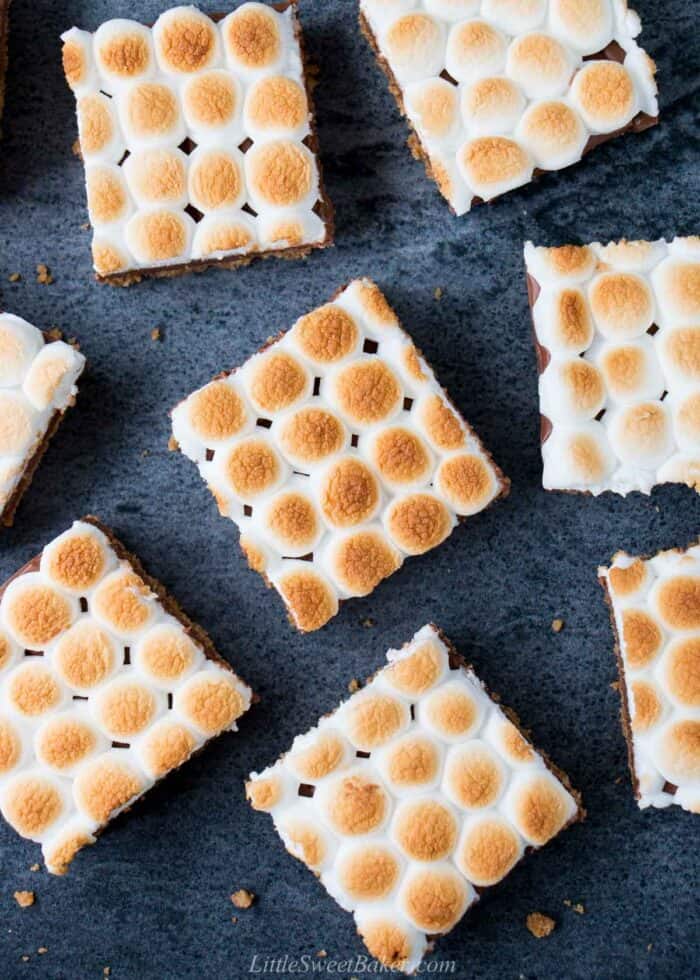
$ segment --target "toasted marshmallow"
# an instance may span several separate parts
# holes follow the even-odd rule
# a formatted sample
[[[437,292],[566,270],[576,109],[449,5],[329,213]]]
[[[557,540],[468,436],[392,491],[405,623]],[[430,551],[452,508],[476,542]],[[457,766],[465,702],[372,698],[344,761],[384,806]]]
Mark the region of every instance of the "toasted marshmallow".
[[[147,789],[148,784],[137,768],[131,753],[116,749],[99,755],[81,767],[73,783],[73,798],[79,813],[98,825],[103,825],[124,810]]]
[[[533,308],[533,315],[537,338],[540,344],[553,353],[574,355],[583,353],[591,345],[594,335],[594,326],[585,295],[581,289],[570,287],[565,288],[543,289],[540,293]]]
[[[450,535],[457,522],[446,505],[431,493],[420,492],[395,499],[389,506],[384,516],[384,526],[393,543],[408,555],[420,555],[438,546]]]
[[[32,363],[23,382],[23,391],[35,409],[42,412],[48,409],[63,410],[71,403],[77,393],[76,382],[85,365],[85,357],[62,341],[57,341],[44,346]]]
[[[349,744],[339,731],[319,728],[296,738],[286,761],[296,776],[304,782],[314,784],[327,777],[351,760],[353,754]]]
[[[135,151],[130,154],[121,168],[134,198],[139,207],[147,207],[158,205],[175,209],[184,208],[187,203],[187,180],[188,158],[181,150],[162,147],[157,147]]]
[[[695,255],[695,261],[683,261],[673,257],[659,264],[652,273],[652,280],[662,316],[662,325],[675,326],[696,326],[700,320],[700,256]]]
[[[100,92],[89,92],[79,97],[77,104],[77,113],[80,149],[83,159],[87,162],[120,162],[126,148],[113,101]]]
[[[320,871],[333,860],[336,847],[332,835],[328,834],[318,822],[310,817],[308,813],[298,809],[282,816],[276,826],[289,853],[314,871]]]
[[[425,486],[430,479],[434,468],[434,460],[431,452],[423,440],[409,427],[394,425],[379,429],[369,437],[367,451],[370,461],[388,487],[406,489]]]
[[[632,671],[642,670],[650,666],[659,655],[665,637],[657,620],[642,608],[627,608],[622,611],[620,618],[622,647],[626,665]]]
[[[403,651],[391,651],[388,655],[390,663],[383,673],[383,681],[393,689],[410,698],[424,695],[442,680],[448,668],[448,659],[444,646],[434,638],[427,637]]]
[[[349,438],[346,428],[335,414],[322,408],[305,407],[281,417],[274,425],[282,453],[292,465],[303,470],[316,465],[344,450],[347,446]]]
[[[86,712],[76,708],[53,715],[43,722],[35,734],[34,745],[38,761],[61,776],[74,776],[81,764],[87,759],[108,748],[110,744],[91,723]]]
[[[226,17],[221,24],[221,31],[227,63],[234,72],[245,78],[256,77],[262,72],[270,72],[283,66],[289,43],[289,30],[283,25],[283,17],[268,5],[261,3],[245,3]]]
[[[324,565],[329,575],[346,597],[356,597],[368,595],[384,579],[391,575],[401,566],[403,559],[380,528],[370,525],[361,530],[347,531],[335,536],[327,546],[323,558]]]
[[[120,567],[102,579],[91,597],[90,606],[91,612],[102,625],[124,639],[134,639],[150,625],[156,612],[155,604],[156,596],[136,572],[126,563],[122,563]]]
[[[357,351],[360,338],[360,329],[356,320],[351,314],[335,303],[328,303],[303,316],[296,322],[289,335],[294,346],[309,360],[314,364],[323,367],[343,361]]]
[[[416,416],[423,432],[432,446],[443,452],[459,449],[466,445],[466,440],[464,427],[457,415],[447,402],[445,398],[435,394],[430,394],[421,399],[416,410]]]
[[[134,751],[145,772],[153,779],[159,779],[186,762],[198,747],[199,740],[191,728],[165,717],[151,727],[138,741]]]
[[[129,740],[144,732],[165,708],[165,701],[149,685],[129,677],[115,679],[100,689],[90,701],[91,710],[95,721],[109,738],[120,740]]]
[[[460,172],[466,182],[476,195],[487,200],[528,182],[532,175],[534,164],[526,150],[513,140],[501,136],[477,137],[465,143],[458,152],[457,161]]]
[[[657,581],[651,591],[649,600],[664,625],[673,631],[694,631],[700,629],[700,576],[691,565],[689,575],[676,575]]]
[[[111,634],[92,619],[85,617],[77,622],[59,638],[52,652],[52,665],[63,682],[80,695],[86,694],[106,681],[115,671],[121,663],[122,654],[117,648],[117,642]]]
[[[523,94],[515,83],[504,77],[485,77],[461,88],[461,110],[464,123],[470,133],[476,136],[491,134],[498,135],[512,132],[521,116],[526,104]]]
[[[22,393],[18,392],[0,390],[0,457],[26,457],[37,443],[41,434],[40,420],[36,416],[30,403]]]
[[[332,778],[318,789],[320,811],[328,826],[336,833],[343,837],[356,837],[368,834],[378,830],[385,824],[389,816],[391,803],[390,798],[378,779],[374,778],[369,766],[345,770],[343,774]]]
[[[609,133],[626,125],[633,117],[638,110],[638,98],[632,78],[624,66],[612,61],[588,61],[575,76],[571,88],[571,98],[589,129],[595,133]]]
[[[393,21],[383,36],[382,43],[395,75],[403,84],[439,75],[445,64],[445,32],[440,21],[424,12],[410,12]]]
[[[608,272],[595,277],[589,289],[589,302],[598,329],[605,338],[612,340],[630,339],[641,335],[650,327],[654,319],[655,307],[652,291],[644,278],[632,273]]]
[[[338,597],[336,591],[326,577],[301,562],[295,563],[288,562],[282,573],[275,578],[274,583],[282,595],[294,623],[301,632],[310,632],[322,628],[338,611]]]
[[[92,225],[96,228],[120,222],[128,218],[132,210],[129,192],[122,169],[114,164],[92,164],[87,166],[85,172],[89,215]]]
[[[4,818],[21,836],[37,842],[42,842],[69,810],[70,802],[60,779],[45,773],[39,768],[16,774],[7,781],[0,792],[0,810]]]
[[[547,4],[546,0],[483,0],[481,14],[507,34],[516,35],[539,27],[543,22],[546,12]]]
[[[159,688],[171,690],[196,669],[201,667],[204,658],[201,650],[183,630],[178,622],[165,622],[155,626],[139,639],[133,660],[150,682]]]
[[[459,92],[457,87],[440,77],[426,79],[409,84],[406,89],[406,99],[407,109],[427,144],[450,144],[457,138],[459,131]]]
[[[351,908],[365,902],[374,902],[385,899],[395,891],[402,869],[400,857],[390,846],[371,843],[354,843],[343,847],[338,856],[334,869],[337,876],[338,899],[341,904],[345,903]]]
[[[98,88],[96,69],[93,56],[92,45],[92,35],[88,32],[73,28],[61,35],[62,43],[62,61],[65,78],[73,92],[78,96],[89,90]]]
[[[677,706],[686,709],[697,709],[700,705],[700,638],[697,635],[674,641],[665,652],[661,675],[666,689]]]
[[[424,735],[409,734],[393,741],[381,754],[378,765],[383,776],[394,792],[399,795],[434,788],[438,782],[442,760],[442,751],[438,742]]]
[[[393,911],[385,912],[375,911],[368,907],[360,907],[356,912],[358,931],[367,949],[383,966],[393,970],[401,970],[408,973],[415,972],[427,948],[426,938],[416,929],[403,921],[399,922]]]
[[[33,360],[42,348],[44,340],[40,331],[21,318],[8,313],[0,313],[0,388],[20,386]]]
[[[443,789],[447,796],[460,808],[470,810],[491,807],[495,805],[503,793],[507,779],[507,770],[498,755],[485,743],[479,740],[472,740],[451,748],[447,755],[443,780]]]
[[[211,663],[206,668],[191,675],[176,691],[174,697],[174,707],[186,723],[205,736],[210,737],[224,731],[236,730],[236,721],[249,708],[251,701],[251,692],[229,671]]]
[[[686,450],[692,450],[700,447],[700,392],[696,391],[677,401],[673,407],[673,417],[674,433],[679,446]]]
[[[363,13],[367,14],[372,23],[377,25],[377,30],[382,30],[393,20],[399,16],[412,10],[417,6],[419,0],[362,0],[362,5]]]
[[[185,82],[181,93],[184,118],[195,142],[201,145],[216,144],[223,140],[237,144],[242,142],[245,136],[242,119],[242,107],[243,101],[242,88],[238,79],[228,71],[217,69],[212,69],[194,75]]]
[[[251,436],[237,442],[234,447],[216,454],[216,467],[225,486],[234,497],[245,502],[251,502],[280,488],[288,475],[288,468],[269,439]]]
[[[192,394],[173,411],[173,428],[178,442],[197,459],[203,459],[207,447],[218,448],[230,442],[237,436],[252,428],[254,421],[254,416],[237,381],[233,375],[214,381]]]
[[[189,251],[194,229],[194,223],[188,214],[164,208],[159,208],[154,210],[137,212],[129,221],[125,229],[126,240],[130,251],[141,265],[152,266],[173,264],[184,259]]]
[[[674,384],[674,388],[683,389],[690,385],[696,385],[700,379],[700,326],[690,326],[668,329],[661,331],[656,340],[656,348],[665,374],[669,382]]]
[[[493,473],[482,456],[471,453],[458,453],[450,456],[439,465],[434,481],[434,488],[456,512],[460,516],[473,515],[482,509],[496,496],[498,489]]]
[[[538,847],[544,845],[558,833],[576,815],[576,802],[551,772],[545,771],[536,774],[519,776],[510,787],[505,801],[504,810],[528,843]]]
[[[111,92],[124,88],[127,84],[143,80],[152,76],[155,70],[155,61],[150,29],[141,24],[127,19],[115,19],[103,23],[94,34],[94,50],[96,63],[102,77],[107,84],[107,90]]]
[[[295,405],[308,396],[311,386],[311,375],[305,365],[291,353],[274,347],[257,355],[248,362],[244,372],[245,382],[248,395],[255,408],[264,416],[271,417],[278,413]]]
[[[623,404],[648,399],[660,399],[664,389],[664,379],[654,352],[654,346],[649,337],[642,337],[624,344],[605,344],[597,354],[596,361],[603,375],[607,391],[616,401]]]
[[[254,224],[240,211],[223,209],[206,215],[196,226],[192,246],[192,258],[223,258],[229,255],[238,254],[242,255],[255,251],[258,241]]]
[[[219,35],[216,27],[212,20],[194,7],[180,6],[168,10],[161,14],[155,23],[152,30],[155,53],[160,70],[166,74],[179,75],[190,75],[213,67],[219,63],[221,55]]]
[[[433,796],[417,800],[408,800],[399,803],[391,827],[391,837],[409,859],[422,862],[434,862],[447,858],[453,850],[458,837],[458,824],[455,813],[449,805]]]
[[[408,919],[418,928],[431,935],[449,931],[462,917],[467,908],[476,900],[476,894],[471,886],[452,866],[445,862],[425,869],[416,869],[408,872],[401,885],[400,896],[401,909]]]
[[[537,166],[545,170],[556,170],[570,165],[580,158],[588,139],[588,133],[576,111],[563,101],[544,101],[531,104],[522,117],[517,129],[517,135],[529,151]]]
[[[196,149],[189,158],[188,191],[190,202],[203,213],[226,209],[237,209],[245,202],[246,188],[243,173],[243,156],[238,150],[228,151],[212,148],[202,147]]]
[[[370,686],[349,701],[340,711],[338,717],[344,732],[351,743],[357,750],[371,752],[384,745],[406,729],[411,721],[409,709],[404,701],[390,693],[382,691],[374,686]]]
[[[324,530],[320,514],[311,495],[303,491],[290,489],[279,493],[264,504],[262,508],[261,525],[263,532],[281,553],[290,557],[301,557],[313,551]]]
[[[314,157],[304,144],[285,139],[279,139],[268,142],[254,144],[245,155],[245,174],[251,203],[256,210],[299,208],[313,204],[319,193],[318,172]]]
[[[606,479],[615,469],[616,461],[603,427],[592,421],[575,429],[555,426],[543,447],[543,459],[544,463],[543,484],[546,489],[581,489],[592,490],[597,487],[603,488]]]
[[[14,771],[16,771],[28,753],[23,741],[21,728],[15,719],[11,719],[4,715],[0,715],[0,780]]]
[[[610,423],[609,434],[612,447],[623,462],[637,463],[643,467],[653,467],[661,463],[669,454],[673,446],[672,426],[668,411],[661,402],[641,402],[615,413]]]
[[[608,571],[607,576],[608,585],[614,597],[625,599],[644,591],[648,587],[650,578],[646,564],[640,559],[631,559],[626,555],[616,556],[615,563]]]
[[[480,78],[498,74],[504,66],[506,57],[506,41],[503,35],[485,20],[468,20],[452,27],[448,37],[445,60],[445,66],[450,76],[460,82],[473,82]]]
[[[556,418],[567,424],[593,419],[604,406],[606,398],[606,390],[603,376],[595,365],[580,357],[553,360],[541,376],[540,387],[541,409],[544,415]]]
[[[281,249],[294,248],[310,243],[324,243],[328,237],[328,231],[322,219],[312,210],[297,210],[292,213],[271,214],[258,216],[258,233],[262,244],[270,247],[274,246]]]
[[[483,721],[485,706],[484,701],[474,687],[460,678],[441,685],[419,704],[418,712],[419,722],[447,742],[459,742],[477,734]]]
[[[117,97],[120,121],[130,150],[154,146],[177,146],[186,138],[186,128],[182,116],[176,91],[172,86],[160,81],[147,81],[132,85]]]
[[[570,245],[550,248],[534,246],[530,243],[526,243],[525,254],[528,270],[540,285],[568,285],[579,284],[590,278],[595,270],[596,258],[593,249],[587,246]]]
[[[358,359],[348,366],[339,369],[328,380],[325,391],[333,407],[337,408],[345,420],[355,429],[365,429],[379,422],[390,420],[400,409],[402,402],[402,391],[399,380],[393,371],[377,356],[368,355]]]
[[[17,716],[28,721],[38,720],[59,709],[66,702],[67,692],[54,672],[39,659],[34,661],[25,659],[10,674],[6,680],[4,698],[8,709]]]
[[[282,75],[266,75],[252,84],[247,91],[244,106],[244,119],[246,131],[254,141],[276,138],[303,139],[309,132],[309,108],[306,92],[302,84],[293,78]]]
[[[575,63],[572,53],[555,38],[548,34],[534,32],[519,35],[510,44],[507,55],[506,72],[523,90],[526,96],[531,99],[549,98],[563,95],[568,88],[574,71]]]
[[[583,55],[588,55],[601,51],[614,39],[614,23],[610,0],[553,0],[550,4],[549,21],[549,28],[565,42]]]
[[[478,816],[466,823],[457,851],[457,866],[471,883],[478,887],[492,886],[502,880],[522,857],[524,851],[522,840],[509,822],[500,816]]]
[[[683,718],[667,724],[656,738],[654,750],[654,756],[660,771],[664,778],[675,785],[684,784],[696,785],[700,778],[700,721],[696,718]]]
[[[318,477],[318,487],[321,510],[328,525],[334,528],[351,528],[369,521],[377,514],[381,501],[381,492],[379,483],[372,469],[355,456],[347,455],[334,460],[327,465]]]
[[[127,249],[121,229],[115,234],[112,229],[102,230],[94,234],[91,249],[93,261],[93,267],[98,277],[103,278],[126,270],[132,261]]]
[[[0,616],[4,625],[15,641],[25,649],[36,651],[44,650],[58,635],[69,628],[78,616],[78,602],[46,582],[43,576],[35,572],[30,572],[13,579],[7,586],[0,602]]]
[[[631,727],[634,735],[643,735],[654,729],[661,721],[666,713],[666,708],[661,691],[654,683],[644,680],[630,680],[628,693]]]
[[[616,270],[627,272],[646,272],[658,263],[666,255],[665,242],[629,241],[624,239],[619,241],[593,247],[602,262],[614,266]]]

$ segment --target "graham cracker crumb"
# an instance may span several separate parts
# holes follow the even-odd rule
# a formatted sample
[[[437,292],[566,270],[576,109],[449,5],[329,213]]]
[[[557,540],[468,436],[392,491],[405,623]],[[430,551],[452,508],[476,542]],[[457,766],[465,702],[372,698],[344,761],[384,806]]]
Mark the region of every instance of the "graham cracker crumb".
[[[48,952],[48,948],[42,946],[37,949],[37,953],[41,955],[42,955]]]
[[[647,946],[647,952],[651,952],[653,948],[653,943],[649,943]]]
[[[610,688],[615,691],[619,691],[620,689],[620,684],[619,680],[617,680],[610,683]]]
[[[162,340],[162,334],[161,329],[156,327],[151,330],[151,340],[155,342]]]
[[[179,444],[176,438],[172,435],[171,435],[168,442],[168,450],[173,453],[179,449]]]
[[[40,284],[53,284],[54,279],[47,265],[43,263],[39,263],[36,267],[37,277],[37,282]]]
[[[14,891],[14,899],[20,907],[25,908],[32,906],[35,901],[35,893],[32,891],[22,891]]]
[[[72,150],[73,154],[77,157],[82,157],[82,153],[79,139],[76,139],[72,145]]]
[[[12,283],[15,283],[21,281],[21,274],[18,272],[13,272],[8,276],[8,280]]]
[[[231,918],[231,922],[234,923],[234,924],[238,922],[238,917],[236,916],[232,916]]]
[[[23,955],[21,958],[22,962],[28,962],[30,958],[28,955]]]
[[[62,340],[63,336],[63,332],[57,327],[53,327],[47,332],[47,336],[50,342]]]
[[[328,954],[326,950],[324,949],[320,949],[315,955],[319,958],[326,958]]]
[[[376,625],[376,620],[370,617],[367,617],[360,622],[362,626],[367,629],[374,628]]]
[[[623,776],[618,776],[614,781],[615,784],[618,785],[622,782],[623,778]]]
[[[30,866],[29,870],[33,872],[36,872],[40,870],[40,864],[36,863],[31,866]]]
[[[570,899],[564,900],[564,904],[578,914],[585,914],[585,908],[582,903],[573,903]]]
[[[111,973],[111,969],[109,966],[105,966],[103,970],[103,975],[108,977]]]
[[[538,912],[533,912],[528,915],[526,921],[527,928],[534,937],[539,939],[549,936],[556,926],[555,920],[548,916]]]
[[[436,287],[434,291],[434,296],[435,300],[439,302],[442,298],[443,294],[443,288],[441,287]]]
[[[86,231],[90,230],[90,226],[91,227],[89,222],[85,222],[80,225],[80,229],[84,231]]]
[[[360,682],[356,678],[352,678],[348,684],[348,690],[351,694],[357,692],[360,688]]]
[[[240,889],[231,895],[231,901],[238,909],[247,909],[252,906],[256,898],[255,894],[245,889]]]
[[[556,634],[560,633],[563,629],[565,625],[565,620],[558,618],[553,620],[551,625],[552,631]]]

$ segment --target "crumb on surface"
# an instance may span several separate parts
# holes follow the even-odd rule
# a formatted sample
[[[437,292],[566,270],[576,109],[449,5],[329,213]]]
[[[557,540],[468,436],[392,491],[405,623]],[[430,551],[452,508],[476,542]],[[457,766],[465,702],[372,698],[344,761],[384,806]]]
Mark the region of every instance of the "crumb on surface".
[[[176,438],[171,435],[168,442],[168,450],[173,453],[179,449],[179,444]]]
[[[564,904],[578,914],[585,914],[585,908],[582,903],[573,903],[570,899],[565,899]]]
[[[360,622],[363,627],[368,629],[376,627],[376,620],[370,617],[367,617]]]
[[[29,869],[29,870],[33,872],[37,872],[40,870],[40,866],[38,863],[34,863],[36,864],[31,865]]]
[[[442,298],[444,292],[443,289],[444,288],[437,286],[434,291],[434,296],[435,300],[439,302]]]
[[[30,958],[27,954],[21,956],[22,963],[23,962],[28,962]]]
[[[612,690],[617,691],[621,690],[620,689],[620,684],[619,680],[612,681],[609,686]]]
[[[103,975],[108,977],[111,973],[111,967],[107,966],[103,968]]]
[[[235,907],[242,909],[247,909],[251,907],[255,900],[255,894],[245,889],[240,889],[231,895],[231,900]]]
[[[315,955],[319,958],[326,958],[328,954],[326,950],[324,949],[320,949]]]
[[[360,682],[356,678],[352,678],[348,684],[348,690],[351,694],[357,692],[360,688]]]
[[[62,340],[63,336],[63,332],[59,328],[54,326],[47,332],[47,337],[50,342]]]
[[[34,891],[22,890],[14,892],[14,898],[18,905],[23,908],[29,907],[33,905],[35,901],[35,895]]]
[[[91,226],[89,222],[85,222],[80,225],[80,229],[84,231],[89,231]]]
[[[18,272],[12,272],[8,277],[9,282],[14,283],[21,281],[21,274]]]
[[[41,955],[42,955],[48,952],[48,948],[43,946],[42,946],[37,949],[37,953]]]
[[[36,265],[37,278],[37,282],[41,284],[52,284],[54,280],[49,268],[45,263],[40,263]]]
[[[563,629],[565,625],[564,619],[557,618],[552,621],[551,628],[554,633],[560,633]]]
[[[548,916],[538,912],[533,912],[528,915],[526,921],[527,928],[535,938],[544,938],[550,935],[556,926],[555,920]]]
[[[234,924],[238,922],[238,917],[234,915],[234,916],[231,917],[231,922],[234,923]]]
[[[156,342],[162,340],[162,333],[160,328],[156,327],[151,330],[150,336],[152,341]]]

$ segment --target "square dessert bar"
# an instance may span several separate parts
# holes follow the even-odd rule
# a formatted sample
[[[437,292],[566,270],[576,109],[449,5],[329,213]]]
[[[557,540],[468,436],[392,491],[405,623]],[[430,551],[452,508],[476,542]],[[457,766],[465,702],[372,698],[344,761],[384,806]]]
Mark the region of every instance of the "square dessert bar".
[[[549,490],[579,491],[595,495],[608,490],[623,495],[635,490],[647,494],[659,483],[683,483],[700,490],[700,238],[629,242],[548,248],[525,246],[528,286],[538,363],[544,487]]]
[[[501,881],[527,852],[542,847],[566,827],[584,817],[580,797],[563,774],[530,744],[513,713],[499,704],[435,626],[422,628],[402,650],[388,651],[389,664],[306,735],[300,736],[274,766],[250,777],[246,793],[254,809],[269,812],[288,851],[306,864],[320,879],[331,896],[354,917],[366,948],[385,966],[413,974],[436,937],[450,931],[477,900],[481,891]]]
[[[74,405],[77,392],[77,382],[86,364],[85,357],[73,346],[61,340],[58,330],[44,333],[19,317],[0,311],[0,526],[12,526],[17,507],[66,411]]]
[[[666,807],[674,803],[693,813],[700,814],[700,543],[683,550],[678,549],[662,552],[649,559],[633,557],[619,551],[609,567],[600,567],[599,575],[611,612],[620,685],[622,726],[627,743],[629,764],[635,795],[640,807]]]
[[[80,848],[91,843],[113,817],[128,808],[166,774],[181,765],[215,735],[236,728],[236,721],[251,704],[251,692],[217,653],[205,632],[187,618],[160,583],[148,576],[139,563],[96,518],[86,517],[59,536],[0,589],[0,813],[21,836],[41,843],[47,870],[62,875]]]
[[[216,265],[229,268],[249,263],[255,256],[301,257],[332,242],[333,212],[322,183],[308,73],[295,0],[275,4],[243,3],[228,15],[206,15],[193,6],[176,7],[163,13],[151,28],[125,18],[107,21],[93,34],[74,28],[62,35],[64,72],[76,96],[80,149],[84,161],[89,215],[93,228],[92,254],[98,280],[126,286],[146,276],[171,276]]]
[[[461,418],[377,286],[365,279],[352,281],[329,302],[299,319],[290,331],[279,335],[235,372],[221,375],[179,404],[172,413],[174,437],[182,451],[195,462],[218,502],[220,512],[239,525],[242,547],[250,563],[284,598],[292,622],[302,631],[317,630],[338,612],[338,600],[366,595],[402,565],[406,556],[422,554],[444,542],[459,521],[482,510],[510,486],[466,422]]]
[[[644,130],[657,122],[658,106],[654,63],[634,39],[642,28],[636,12],[627,9],[625,0],[367,0],[360,0],[360,24],[389,80],[391,90],[413,130],[409,143],[415,156],[422,160],[455,214],[462,215],[474,205],[525,184],[543,172],[558,170],[577,162],[596,146],[624,132]]]

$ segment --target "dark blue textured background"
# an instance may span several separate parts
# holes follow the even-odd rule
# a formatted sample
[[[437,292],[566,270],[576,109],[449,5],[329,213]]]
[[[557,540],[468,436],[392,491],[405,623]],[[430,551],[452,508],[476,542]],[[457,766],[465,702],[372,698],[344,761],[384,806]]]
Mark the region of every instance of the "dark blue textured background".
[[[698,819],[678,810],[638,812],[626,772],[611,636],[595,568],[620,547],[639,553],[688,543],[699,532],[700,498],[684,487],[664,487],[647,497],[589,499],[542,492],[535,378],[522,264],[522,240],[550,243],[699,233],[698,8],[685,0],[634,0],[644,22],[643,42],[659,64],[663,123],[649,132],[609,143],[576,167],[456,220],[406,149],[406,129],[357,26],[355,0],[302,0],[302,17],[312,58],[323,67],[316,98],[328,188],[337,210],[337,247],[300,263],[275,262],[116,290],[92,282],[81,166],[70,151],[76,135],[73,98],[61,78],[59,33],[74,24],[91,30],[113,15],[152,20],[169,4],[155,0],[15,0],[11,18],[10,70],[0,158],[0,304],[45,329],[55,324],[80,339],[91,364],[76,407],[59,433],[19,511],[16,527],[0,539],[0,581],[84,512],[100,514],[210,632],[222,651],[262,697],[235,735],[223,737],[80,854],[66,879],[28,871],[39,851],[0,822],[0,978],[99,979],[108,965],[115,980],[244,978],[253,955],[362,953],[350,916],[340,910],[303,866],[286,855],[267,817],[250,811],[242,796],[244,775],[269,763],[343,696],[350,678],[366,676],[428,619],[441,625],[583,791],[590,818],[518,867],[439,947],[438,957],[457,961],[455,977],[496,980],[686,979],[698,973]],[[168,408],[219,370],[240,363],[265,340],[359,274],[377,277],[441,379],[513,482],[511,497],[461,527],[439,551],[413,561],[366,600],[350,602],[323,632],[304,638],[289,629],[281,603],[243,563],[233,529],[221,519],[192,463],[168,450]],[[538,942],[525,930],[525,916],[537,909],[558,920],[556,933]],[[229,893],[244,886],[258,893],[257,904],[233,922]],[[35,889],[37,905],[21,911],[11,898],[15,889]],[[36,284],[36,263],[49,264],[55,284]],[[563,905],[565,899],[585,904],[585,916]],[[567,621],[559,636],[550,631],[554,616]],[[162,344],[149,339],[156,325],[164,331]]]

